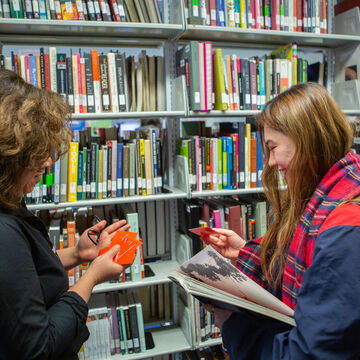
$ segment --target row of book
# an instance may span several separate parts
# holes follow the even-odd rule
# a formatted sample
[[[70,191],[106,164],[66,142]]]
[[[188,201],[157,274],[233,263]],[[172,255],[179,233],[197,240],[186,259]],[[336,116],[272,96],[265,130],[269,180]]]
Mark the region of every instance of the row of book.
[[[99,199],[138,195],[149,195],[161,193],[163,186],[164,157],[163,152],[166,130],[155,127],[151,127],[145,130],[137,132],[138,137],[128,141],[118,137],[118,128],[99,129],[99,136],[92,137],[90,127],[80,131],[80,140],[70,142],[69,151],[50,167],[46,169],[39,184],[37,184],[32,192],[27,195],[26,200],[28,204],[35,203],[76,201],[88,199]]]
[[[79,359],[109,359],[112,354],[130,354],[134,353],[145,352],[146,348],[144,324],[142,305],[135,293],[112,293],[111,306],[107,307],[95,308],[89,310],[87,324],[90,334],[89,338],[83,345],[79,353]]]
[[[56,47],[49,47],[48,52],[43,49],[22,51],[18,54],[12,51],[10,56],[0,55],[0,67],[11,70],[22,76],[25,81],[37,87],[57,92],[63,96],[71,107],[73,113],[90,113],[136,111],[160,111],[165,110],[164,90],[164,58],[160,56],[147,56],[145,49],[137,57],[131,56],[126,58],[125,53],[115,52],[110,52],[106,54],[100,53],[96,50],[84,53],[80,51],[73,54],[70,48],[70,54],[58,53]]]
[[[205,126],[205,122],[196,121],[183,123],[183,138],[178,141],[178,154],[187,157],[188,167],[189,186],[192,191],[253,188],[262,186],[261,179],[263,167],[263,152],[259,132],[254,130],[250,121],[246,122],[220,123],[220,132],[217,134],[206,134]]]
[[[54,246],[55,250],[75,246],[81,234],[87,229],[95,224],[94,215],[101,219],[105,219],[108,225],[124,218],[131,227],[129,231],[138,233],[138,238],[142,238],[143,244],[139,246],[139,250],[136,255],[134,262],[123,274],[117,281],[123,282],[128,281],[138,281],[142,279],[146,276],[152,276],[151,263],[148,267],[144,267],[144,257],[146,262],[150,259],[155,259],[159,257],[169,256],[170,251],[169,236],[169,222],[166,216],[167,204],[165,201],[158,201],[134,204],[121,204],[92,207],[87,208],[81,207],[76,210],[68,207],[66,210],[60,209],[50,214],[47,210],[41,216],[48,225],[49,233],[49,237]],[[69,272],[69,282],[72,286],[86,271],[88,264],[82,264]]]
[[[79,20],[102,21],[131,22],[162,23],[163,11],[163,0],[0,0],[0,17],[3,18],[57,20]]]
[[[243,196],[235,197],[215,197],[204,199],[195,199],[179,200],[178,204],[179,218],[179,229],[182,234],[186,234],[187,236],[179,236],[177,245],[179,254],[190,254],[189,258],[194,255],[202,249],[204,245],[200,240],[198,235],[187,230],[201,226],[221,228],[226,228],[234,231],[245,240],[249,241],[264,235],[267,228],[267,205],[265,200]],[[187,257],[183,256],[177,261],[186,261]]]
[[[180,295],[179,300],[180,325],[188,341],[193,345],[197,346],[210,339],[216,339],[221,338],[221,333],[219,328],[215,324],[215,315],[204,308],[202,303],[200,303],[195,297],[189,296],[184,305],[184,295]]]
[[[253,29],[280,30],[295,32],[327,33],[327,0],[225,0],[208,0],[199,2],[196,0],[185,0],[187,22],[190,24]]]
[[[256,56],[248,58],[241,58],[235,54],[223,56],[221,47],[214,50],[210,41],[202,42],[192,41],[176,52],[176,72],[177,76],[185,75],[187,91],[190,109],[194,111],[225,110],[259,110],[264,108],[266,102],[295,84],[308,81],[308,62],[304,59],[298,59],[296,43],[288,44],[271,52],[271,54],[261,59]]]

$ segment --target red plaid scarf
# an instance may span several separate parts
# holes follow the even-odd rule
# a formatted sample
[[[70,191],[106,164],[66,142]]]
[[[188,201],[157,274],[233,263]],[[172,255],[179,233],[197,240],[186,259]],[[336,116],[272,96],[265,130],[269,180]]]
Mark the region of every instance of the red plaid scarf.
[[[347,155],[331,167],[318,186],[306,207],[294,234],[286,261],[283,278],[282,289],[282,301],[293,309],[296,307],[297,296],[302,283],[303,277],[305,272],[312,262],[313,251],[318,232],[329,213],[345,200],[349,200],[360,195],[360,156],[354,154],[350,151]],[[260,261],[260,245],[261,239],[257,239],[247,244],[240,252],[237,267],[254,280],[264,287],[268,287],[264,274],[261,272]]]

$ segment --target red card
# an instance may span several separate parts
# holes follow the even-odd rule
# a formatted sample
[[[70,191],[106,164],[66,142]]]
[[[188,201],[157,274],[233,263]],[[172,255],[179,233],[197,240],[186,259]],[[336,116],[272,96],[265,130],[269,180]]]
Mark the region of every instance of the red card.
[[[134,232],[122,231],[118,230],[112,240],[111,245],[100,250],[98,255],[102,255],[115,245],[119,245],[120,249],[118,253],[114,258],[113,261],[121,265],[131,264],[134,260],[136,253],[137,247],[142,244],[142,241],[136,239],[138,233]]]
[[[198,235],[202,238],[206,238],[210,235],[212,234],[216,234],[216,233],[212,228],[208,227],[199,227],[197,228],[193,228],[188,230]]]

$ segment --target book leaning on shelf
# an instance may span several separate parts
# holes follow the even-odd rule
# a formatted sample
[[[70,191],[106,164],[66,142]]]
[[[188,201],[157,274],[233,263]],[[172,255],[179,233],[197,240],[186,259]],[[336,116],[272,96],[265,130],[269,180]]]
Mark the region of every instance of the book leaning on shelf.
[[[101,1],[93,0],[31,0],[27,1],[15,0],[0,0],[0,16],[6,18],[29,19],[60,20],[81,20],[127,22],[163,23],[163,0],[135,0],[135,5],[133,0],[105,0]]]
[[[217,307],[233,311],[237,311],[241,308],[248,310],[273,318],[291,325],[295,326],[295,322],[293,318],[293,310],[259,285],[234,266],[225,258],[210,246],[208,246],[179,267],[171,272],[168,277],[187,292],[194,296],[202,302],[211,304]]]

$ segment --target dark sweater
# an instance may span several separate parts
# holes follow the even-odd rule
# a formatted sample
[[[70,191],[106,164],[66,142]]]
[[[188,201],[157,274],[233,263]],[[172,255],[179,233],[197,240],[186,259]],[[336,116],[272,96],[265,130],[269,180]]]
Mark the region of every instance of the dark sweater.
[[[67,272],[62,265],[49,240],[45,227],[41,221],[24,207],[13,215],[0,213],[0,348],[0,359],[70,359],[76,353],[89,335],[86,325],[88,307],[86,303],[80,296],[73,292],[68,292],[68,281]]]

